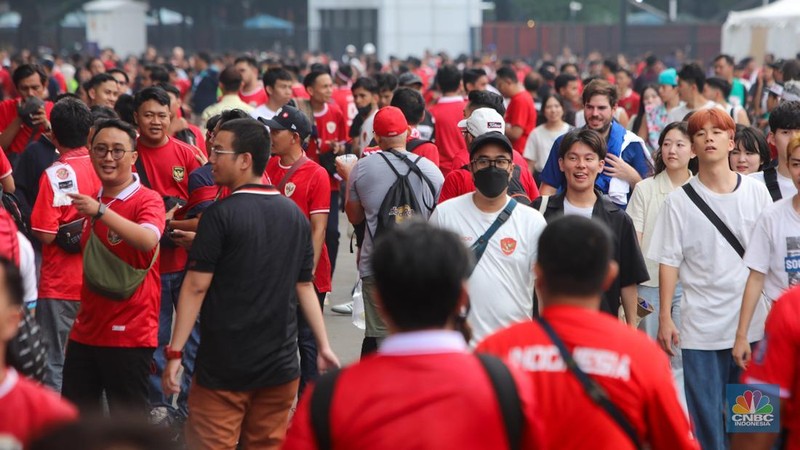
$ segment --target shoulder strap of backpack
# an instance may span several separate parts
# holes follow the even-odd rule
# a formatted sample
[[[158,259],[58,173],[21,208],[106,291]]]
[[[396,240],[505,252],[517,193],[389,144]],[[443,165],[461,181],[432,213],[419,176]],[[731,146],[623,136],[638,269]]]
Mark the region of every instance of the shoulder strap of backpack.
[[[540,205],[538,209],[540,213],[544,216],[549,202],[550,196],[548,195],[545,195],[541,196],[541,201]]]
[[[330,413],[333,395],[336,382],[341,371],[337,370],[323,374],[317,378],[310,402],[310,415],[312,430],[316,438],[318,450],[330,450],[332,446],[330,420]]]
[[[778,181],[777,176],[777,171],[775,167],[769,167],[764,170],[763,173],[766,186],[768,189],[773,202],[775,202],[782,199],[782,195]]]
[[[148,188],[151,188],[151,184],[148,177],[146,170],[145,170],[142,158],[140,154],[135,163],[136,170],[141,184]]]
[[[436,190],[433,184],[430,179],[426,176],[418,166],[417,163],[423,157],[419,156],[412,162],[408,157],[393,149],[388,150],[388,151],[403,161],[409,168],[412,171],[420,177],[428,186],[430,190],[431,194],[434,198],[434,204],[433,206],[426,204],[425,205],[428,210],[432,212],[435,207],[436,197]]]
[[[685,183],[682,187],[684,191],[690,199],[709,220],[737,253],[741,257],[743,258],[745,253],[745,249],[733,233],[728,227],[710,207],[697,193],[689,183]]]
[[[521,448],[524,423],[521,404],[517,389],[517,385],[508,368],[501,360],[493,356],[480,353],[476,355],[487,374],[491,382],[499,403],[510,450],[517,450]]]

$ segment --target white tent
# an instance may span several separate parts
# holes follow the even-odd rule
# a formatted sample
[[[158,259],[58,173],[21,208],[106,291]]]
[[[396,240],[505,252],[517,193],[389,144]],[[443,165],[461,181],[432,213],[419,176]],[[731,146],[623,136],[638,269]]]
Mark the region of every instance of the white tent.
[[[730,12],[727,19],[722,28],[722,52],[734,56],[737,60],[747,56],[751,56],[760,61],[766,53],[772,53],[778,58],[793,58],[800,50],[800,0],[779,0],[773,3],[753,9],[739,12]]]

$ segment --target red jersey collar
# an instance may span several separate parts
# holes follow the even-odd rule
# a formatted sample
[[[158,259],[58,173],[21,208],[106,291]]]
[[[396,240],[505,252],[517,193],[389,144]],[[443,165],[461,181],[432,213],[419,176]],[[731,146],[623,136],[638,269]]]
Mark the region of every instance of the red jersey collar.
[[[66,153],[60,153],[59,161],[63,162],[72,159],[80,158],[84,158],[89,156],[89,152],[88,148],[84,147],[78,147],[80,148],[72,149]]]
[[[16,385],[19,377],[15,369],[9,367],[5,367],[6,373],[4,378],[0,384],[0,399],[7,395]]]

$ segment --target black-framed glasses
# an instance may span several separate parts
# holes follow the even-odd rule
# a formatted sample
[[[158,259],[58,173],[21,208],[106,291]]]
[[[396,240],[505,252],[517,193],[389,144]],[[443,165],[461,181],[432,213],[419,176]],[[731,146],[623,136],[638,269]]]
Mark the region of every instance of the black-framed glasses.
[[[122,159],[126,153],[130,152],[131,153],[136,150],[127,150],[119,148],[109,148],[105,146],[94,146],[91,151],[94,157],[101,159],[105,159],[107,154],[111,152],[112,159],[116,161]]]
[[[506,170],[512,165],[512,160],[505,158],[498,158],[493,160],[488,158],[480,157],[470,162],[476,169],[484,169],[491,166],[496,167],[502,170]]]

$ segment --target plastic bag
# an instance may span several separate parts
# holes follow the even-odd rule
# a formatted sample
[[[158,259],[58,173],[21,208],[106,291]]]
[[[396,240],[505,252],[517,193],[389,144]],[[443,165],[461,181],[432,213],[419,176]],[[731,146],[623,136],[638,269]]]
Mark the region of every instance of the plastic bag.
[[[365,319],[365,310],[364,301],[362,293],[362,283],[360,278],[354,287],[352,296],[353,300],[352,323],[358,328],[362,330],[366,328]]]

